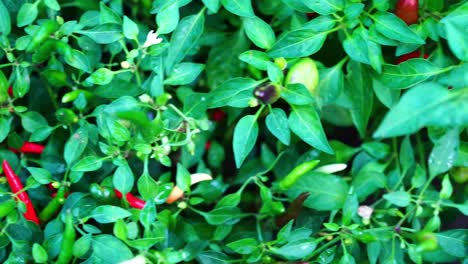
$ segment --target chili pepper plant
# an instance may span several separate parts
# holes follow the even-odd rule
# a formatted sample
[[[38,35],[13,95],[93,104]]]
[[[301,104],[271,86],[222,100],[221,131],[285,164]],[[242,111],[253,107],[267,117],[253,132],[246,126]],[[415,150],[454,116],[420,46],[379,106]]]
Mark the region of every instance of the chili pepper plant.
[[[0,0],[0,245],[0,263],[8,263],[346,263],[468,263],[468,184],[468,2],[457,0],[136,0],[86,0]]]

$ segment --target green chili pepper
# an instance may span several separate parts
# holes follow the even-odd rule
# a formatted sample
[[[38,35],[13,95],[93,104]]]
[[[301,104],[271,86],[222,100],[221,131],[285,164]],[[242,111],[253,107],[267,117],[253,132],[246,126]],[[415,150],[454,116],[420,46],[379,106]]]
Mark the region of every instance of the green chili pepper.
[[[33,36],[27,48],[27,51],[30,52],[37,48],[40,44],[46,40],[53,32],[57,31],[58,27],[58,23],[56,21],[52,20],[48,20],[41,24],[40,26]]]
[[[63,233],[63,235],[60,254],[59,255],[56,264],[65,264],[69,263],[72,259],[73,247],[74,241],[75,243],[76,236],[73,219],[73,215],[72,215],[70,210],[69,209],[66,213],[65,220],[65,229]]]
[[[51,53],[56,50],[56,43],[59,41],[55,39],[48,39],[35,51],[32,57],[34,63],[41,63],[50,58]]]
[[[39,215],[39,219],[44,222],[48,221],[49,219],[55,215],[55,214],[65,202],[65,197],[66,191],[67,191],[65,187],[61,186],[58,190],[56,195],[49,203],[40,213]]]
[[[78,118],[77,116],[72,110],[64,108],[61,108],[56,111],[56,119],[63,124],[70,124],[78,122]]]
[[[318,165],[320,161],[318,160],[313,160],[311,161],[305,162],[296,167],[285,177],[279,181],[279,188],[282,190],[286,190],[290,188],[295,183],[306,173],[313,169]]]
[[[90,192],[93,197],[98,200],[102,202],[107,202],[113,200],[115,195],[114,194],[113,190],[107,187],[103,186],[100,185],[96,183],[92,183],[90,186]]]

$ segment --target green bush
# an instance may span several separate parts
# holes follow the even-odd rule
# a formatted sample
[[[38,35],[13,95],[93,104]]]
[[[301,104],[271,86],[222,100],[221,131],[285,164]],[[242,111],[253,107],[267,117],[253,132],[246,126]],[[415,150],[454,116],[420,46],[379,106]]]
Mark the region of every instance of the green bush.
[[[109,0],[105,1],[81,0],[0,0],[0,158],[2,162],[0,192],[0,263],[12,263],[134,263],[275,263],[293,261],[312,263],[379,263],[468,262],[467,202],[468,162],[468,3],[464,1],[420,0],[247,0]]]

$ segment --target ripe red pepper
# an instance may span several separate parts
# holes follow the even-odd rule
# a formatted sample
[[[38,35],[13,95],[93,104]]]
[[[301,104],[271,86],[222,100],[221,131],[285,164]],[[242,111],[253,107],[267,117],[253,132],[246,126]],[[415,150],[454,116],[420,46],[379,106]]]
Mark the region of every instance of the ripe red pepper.
[[[18,149],[10,148],[10,150],[16,153],[20,152],[23,153],[41,154],[43,151],[45,147],[43,145],[35,143],[29,142],[24,142],[24,144],[20,147],[19,151]]]
[[[16,197],[26,205],[26,212],[22,215],[24,215],[25,219],[36,223],[36,224],[40,224],[40,222],[32,203],[27,193],[23,191],[24,187],[19,178],[12,169],[8,162],[9,161],[4,160],[2,164],[3,170],[4,172],[12,192],[16,194]]]
[[[409,25],[413,24],[418,22],[418,0],[399,0],[396,5],[395,12],[395,14]]]
[[[210,150],[212,143],[211,141],[207,141],[205,144],[205,150],[208,151]]]
[[[141,199],[136,197],[130,193],[126,193],[126,198],[128,202],[131,207],[139,209],[143,209],[145,205],[145,201]],[[119,199],[122,199],[123,196],[121,192],[116,189],[114,189],[114,191],[116,195]]]
[[[216,122],[220,122],[224,120],[226,114],[223,110],[217,109],[215,109],[211,114],[211,120],[215,121]]]
[[[13,91],[12,86],[9,86],[8,91],[7,91],[9,95],[9,96],[13,96]]]
[[[420,58],[421,56],[421,55],[420,51],[415,51],[410,53],[409,53],[401,56],[397,59],[396,64],[399,64],[406,61],[410,59],[416,58]],[[427,54],[425,54],[423,55],[424,59],[426,59],[430,56]]]

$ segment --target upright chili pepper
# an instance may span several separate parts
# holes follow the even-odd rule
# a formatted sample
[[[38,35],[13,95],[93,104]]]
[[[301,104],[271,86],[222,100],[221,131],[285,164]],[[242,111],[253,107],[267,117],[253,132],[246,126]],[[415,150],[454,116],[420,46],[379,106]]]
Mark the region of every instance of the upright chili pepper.
[[[24,144],[18,149],[10,148],[10,150],[16,153],[20,152],[21,153],[25,153],[40,154],[42,153],[45,147],[43,145],[31,142],[24,142]]]
[[[71,211],[67,211],[65,218],[65,229],[63,233],[63,235],[60,253],[56,262],[56,264],[65,264],[69,263],[72,259],[73,247],[74,241],[75,243],[76,235],[73,220],[73,216],[71,213]]]
[[[136,197],[132,194],[131,193],[127,193],[126,196],[126,198],[130,206],[134,208],[140,209],[144,208],[145,204],[146,204],[144,200],[141,199]],[[123,195],[121,192],[116,189],[114,189],[114,191],[116,195],[119,199],[122,199]]]
[[[64,203],[65,201],[65,196],[67,191],[65,187],[61,186],[58,190],[55,197],[51,200],[45,208],[41,211],[39,215],[39,219],[43,222],[45,222],[52,218]]]
[[[9,96],[13,96],[13,90],[12,86],[9,86],[8,91],[7,91],[9,95]]]
[[[26,212],[22,215],[24,215],[25,219],[39,224],[40,222],[37,216],[36,212],[30,199],[27,193],[23,191],[24,187],[19,178],[12,169],[8,162],[9,161],[4,160],[2,164],[3,170],[4,172],[12,192],[16,194],[16,197],[26,205]]]
[[[395,12],[395,14],[409,25],[413,24],[418,22],[418,0],[399,0],[396,5]]]
[[[215,121],[216,122],[220,122],[224,120],[226,114],[223,110],[219,109],[215,109],[211,114],[211,120]]]

